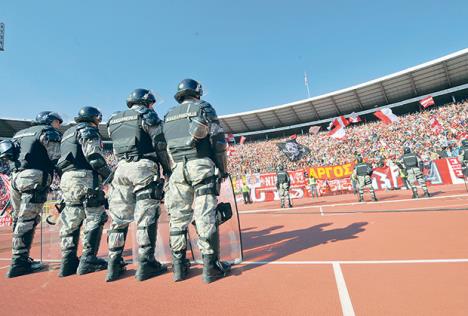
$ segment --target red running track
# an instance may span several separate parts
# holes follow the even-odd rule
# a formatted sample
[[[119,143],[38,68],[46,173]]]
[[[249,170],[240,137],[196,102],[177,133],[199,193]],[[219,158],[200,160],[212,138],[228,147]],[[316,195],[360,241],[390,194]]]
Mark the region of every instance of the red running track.
[[[293,209],[278,209],[278,202],[241,206],[241,217],[245,262],[233,268],[231,276],[208,285],[201,283],[201,266],[193,266],[190,279],[174,284],[170,273],[144,282],[136,282],[133,276],[135,268],[132,264],[123,279],[110,284],[104,282],[105,272],[59,279],[54,265],[47,271],[14,279],[0,279],[1,312],[5,315],[85,314],[94,315],[106,313],[129,314],[205,315],[210,314],[237,315],[403,315],[467,315],[468,268],[468,196],[463,186],[441,186],[431,188],[437,194],[431,199],[408,200],[410,193],[406,191],[380,192],[378,203],[356,203],[353,195],[297,200]],[[7,261],[0,261],[0,273],[6,272]]]

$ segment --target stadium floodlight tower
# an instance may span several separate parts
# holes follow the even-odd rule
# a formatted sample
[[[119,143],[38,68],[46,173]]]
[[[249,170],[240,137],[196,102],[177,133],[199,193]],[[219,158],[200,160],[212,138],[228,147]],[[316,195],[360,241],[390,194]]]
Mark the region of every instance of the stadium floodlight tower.
[[[4,51],[4,33],[5,27],[4,23],[1,23],[0,21],[0,51]]]

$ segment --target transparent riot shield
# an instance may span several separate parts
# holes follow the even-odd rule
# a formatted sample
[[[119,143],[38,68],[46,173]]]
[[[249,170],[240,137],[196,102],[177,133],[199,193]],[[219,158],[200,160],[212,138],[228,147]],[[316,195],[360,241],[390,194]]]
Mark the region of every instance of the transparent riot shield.
[[[41,222],[41,226],[39,231],[36,231],[36,235],[35,240],[40,241],[41,248],[40,257],[36,256],[35,258],[41,258],[42,261],[49,262],[59,262],[61,258],[60,241],[61,243],[60,235],[60,231],[62,224],[58,210],[56,207],[57,200],[55,200],[56,196],[49,196],[49,200],[44,204]],[[104,227],[99,249],[97,256],[104,258],[107,257],[107,231],[110,224],[110,220],[109,218]],[[82,249],[83,232],[84,230],[82,224],[77,255],[80,256]],[[36,236],[39,232],[40,236]]]
[[[172,261],[171,252],[169,244],[169,220],[167,212],[165,207],[162,202],[160,205],[160,216],[158,221],[157,232],[156,244],[155,249],[155,259],[162,263],[168,263]],[[133,248],[132,249],[133,257],[133,261],[137,263],[138,250],[138,246],[136,232],[136,225],[133,221],[129,229],[129,234],[132,239]]]
[[[220,259],[234,264],[238,264],[242,262],[243,258],[243,253],[239,215],[231,179],[229,178],[222,182],[221,187],[220,194],[218,198],[218,203],[222,202],[231,204],[232,212],[232,217],[230,219],[219,226],[220,238]],[[193,260],[198,263],[202,263],[202,257],[198,246],[198,236],[194,225],[189,225],[189,243],[193,257]]]

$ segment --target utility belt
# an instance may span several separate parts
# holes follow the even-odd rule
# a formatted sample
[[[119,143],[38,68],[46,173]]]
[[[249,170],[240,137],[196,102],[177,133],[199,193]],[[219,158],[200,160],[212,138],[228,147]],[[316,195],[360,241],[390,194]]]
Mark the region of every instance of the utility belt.
[[[119,161],[124,160],[128,162],[137,162],[142,159],[147,159],[152,161],[158,163],[158,160],[156,156],[155,156],[151,153],[146,154],[130,153],[127,153],[123,154],[119,154],[118,153],[117,158]]]
[[[179,153],[174,155],[173,153],[172,157],[174,162],[177,163],[190,161],[198,159],[207,158],[212,158],[208,155],[203,153],[195,152],[194,153],[190,153],[182,154]]]

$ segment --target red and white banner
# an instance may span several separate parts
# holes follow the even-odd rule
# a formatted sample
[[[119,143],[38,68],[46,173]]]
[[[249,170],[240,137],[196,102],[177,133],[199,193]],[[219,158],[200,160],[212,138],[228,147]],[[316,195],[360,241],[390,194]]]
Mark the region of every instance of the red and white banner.
[[[442,126],[435,116],[433,116],[432,118],[431,116],[430,122],[431,130],[437,135],[438,135],[443,131],[443,127]]]
[[[428,96],[428,97],[421,99],[419,102],[423,108],[426,108],[430,106],[435,104],[435,103],[432,96]]]
[[[396,122],[399,120],[397,116],[394,114],[393,114],[392,110],[388,108],[385,108],[381,110],[374,113],[374,115],[386,124],[393,124],[391,123]]]
[[[232,145],[228,143],[228,145],[226,149],[226,153],[228,157],[235,155],[237,152],[235,146]]]
[[[310,190],[307,182],[307,178],[311,173],[317,180],[317,188],[320,195],[349,193],[353,190],[350,178],[354,168],[353,164],[348,164],[344,165],[315,167],[288,172],[291,179],[291,197],[295,199],[306,197],[311,197]],[[239,177],[232,177],[233,185],[237,194],[237,199],[242,200],[241,188],[244,181],[251,187],[251,197],[254,202],[261,202],[279,200],[279,198],[276,187],[276,173],[266,173],[264,174],[255,174]],[[451,184],[463,184],[463,176],[461,170],[461,165],[457,158],[447,158],[433,161],[424,168],[424,173],[428,185]],[[372,184],[375,190],[399,188],[404,188],[397,166],[393,165],[392,167],[373,168]]]
[[[230,143],[231,142],[235,142],[235,138],[233,134],[229,133],[224,135],[226,136],[225,137],[226,141]]]
[[[241,136],[239,142],[240,145],[243,145],[245,143],[246,139],[246,137],[245,136]]]
[[[329,132],[326,134],[329,136],[336,139],[341,139],[345,138],[346,135],[345,128],[341,126],[337,126]]]

